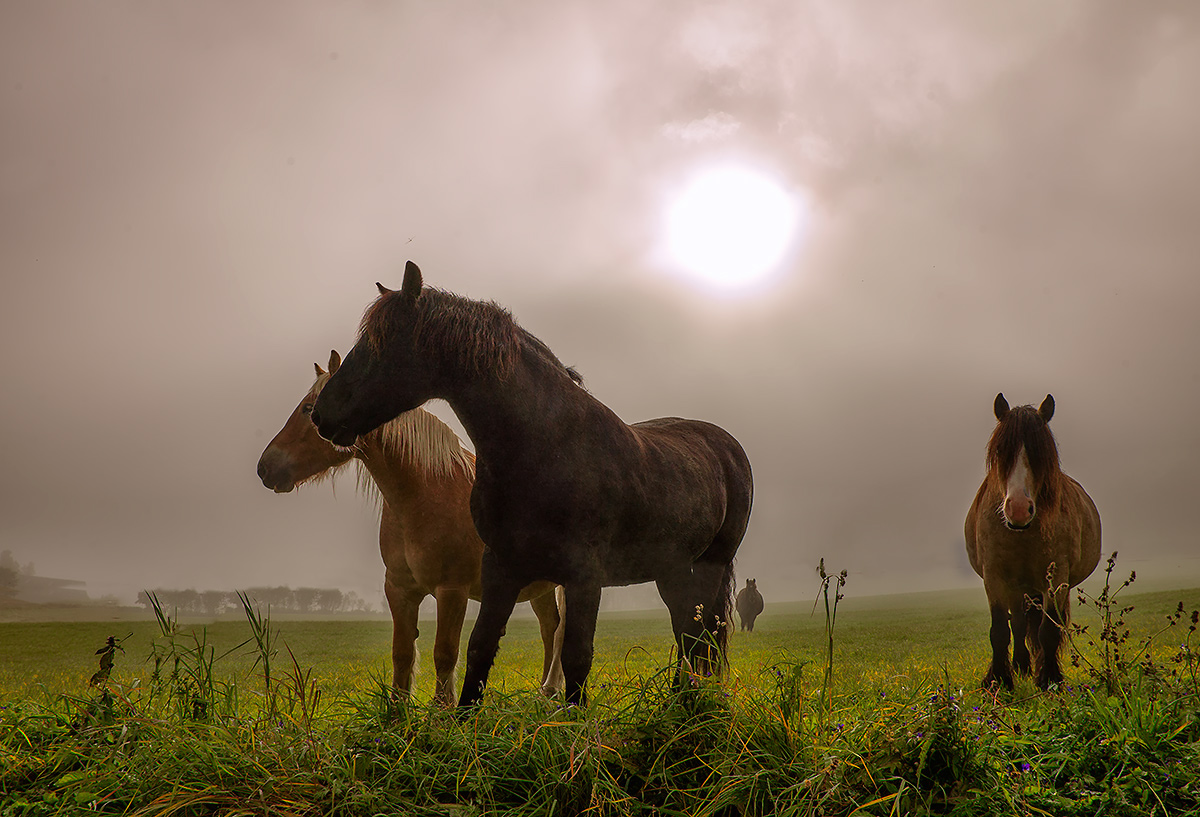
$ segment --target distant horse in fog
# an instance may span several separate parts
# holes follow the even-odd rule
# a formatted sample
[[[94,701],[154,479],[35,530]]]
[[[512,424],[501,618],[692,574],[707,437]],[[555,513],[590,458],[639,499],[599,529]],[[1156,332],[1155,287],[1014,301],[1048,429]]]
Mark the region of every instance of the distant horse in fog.
[[[257,471],[265,486],[277,492],[291,491],[297,484],[331,475],[354,459],[360,467],[358,481],[360,489],[377,490],[382,502],[379,544],[385,567],[385,592],[393,619],[393,688],[398,692],[410,691],[414,660],[419,603],[431,593],[437,602],[434,660],[436,674],[435,701],[444,706],[454,705],[454,673],[468,598],[480,599],[483,544],[476,533],[468,507],[475,469],[474,458],[451,429],[433,415],[420,408],[402,414],[358,440],[353,447],[338,447],[321,438],[309,417],[315,401],[342,361],[335,350],[330,356],[328,373],[316,364],[317,380],[261,456]],[[551,582],[539,582],[520,591],[519,600],[528,600],[538,617],[544,649],[542,692],[548,695],[562,689],[560,618]]]
[[[985,450],[987,473],[965,520],[966,549],[972,567],[983,579],[991,614],[992,661],[983,681],[985,687],[999,683],[1012,689],[1014,665],[1018,673],[1030,674],[1032,653],[1037,685],[1044,689],[1063,680],[1059,660],[1063,629],[1069,620],[1069,589],[1086,579],[1098,564],[1101,547],[1101,523],[1096,507],[1079,483],[1061,471],[1056,443],[1048,424],[1056,406],[1049,394],[1037,410],[1030,405],[1010,408],[1002,393],[996,396],[993,411],[998,422]],[[1008,655],[1010,627],[1013,641],[1012,664]]]
[[[754,628],[755,619],[761,614],[764,608],[764,600],[757,588],[756,579],[747,579],[745,586],[738,594],[736,598],[735,606],[740,619],[741,629],[752,632]]]

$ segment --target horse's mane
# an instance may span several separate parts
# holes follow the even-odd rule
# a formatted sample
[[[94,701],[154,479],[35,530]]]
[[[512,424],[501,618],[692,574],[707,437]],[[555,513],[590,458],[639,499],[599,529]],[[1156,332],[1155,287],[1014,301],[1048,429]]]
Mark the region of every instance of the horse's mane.
[[[1061,469],[1056,442],[1052,430],[1032,405],[1011,408],[998,422],[987,444],[986,463],[990,475],[1001,484],[1011,472],[1023,445],[1034,478],[1040,486],[1036,500],[1044,513],[1051,518],[1057,513],[1060,505],[1064,475]]]
[[[476,301],[438,289],[425,287],[416,302],[416,323],[412,330],[417,349],[440,364],[460,371],[506,377],[514,366],[520,342],[520,331],[509,312],[494,302]],[[383,348],[388,337],[397,331],[407,304],[400,291],[381,294],[367,309],[360,324],[359,341],[365,341],[372,352],[378,354]]]
[[[463,445],[456,433],[439,418],[422,408],[416,408],[400,415],[364,436],[362,442],[376,442],[388,454],[411,462],[420,470],[435,476],[449,476],[460,467],[473,481],[475,473],[475,458]],[[378,504],[383,500],[378,488],[361,458],[356,460],[356,484],[359,491],[369,496]]]
[[[583,377],[574,367],[564,365],[544,342],[524,329],[518,326],[522,341],[536,349],[558,367],[564,370],[568,377],[578,385],[583,387]]]
[[[435,476],[449,476],[459,467],[473,480],[475,472],[475,459],[454,431],[439,418],[422,408],[416,408],[400,415],[364,436],[355,445],[356,449],[368,443],[376,443],[387,454],[412,463],[419,470]],[[382,499],[377,486],[361,459],[354,458],[356,465],[356,485],[359,491],[369,496],[378,504]],[[315,399],[331,376],[323,371],[317,378],[309,392],[309,399]],[[346,462],[312,478],[312,482],[322,481],[346,466]]]
[[[581,375],[573,368],[564,365],[542,341],[518,325],[507,309],[492,301],[478,301],[436,288],[424,287],[416,301],[416,323],[412,331],[417,350],[440,366],[462,372],[504,379],[512,372],[523,346],[530,346],[552,361],[580,386],[583,382]],[[380,295],[365,311],[359,329],[359,342],[365,342],[372,353],[379,354],[392,332],[399,331],[402,314],[408,305],[399,290]]]

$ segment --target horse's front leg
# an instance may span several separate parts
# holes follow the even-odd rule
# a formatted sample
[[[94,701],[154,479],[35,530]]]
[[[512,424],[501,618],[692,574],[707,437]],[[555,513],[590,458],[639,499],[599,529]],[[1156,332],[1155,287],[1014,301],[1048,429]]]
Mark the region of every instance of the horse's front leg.
[[[985,687],[992,686],[998,683],[1010,690],[1014,687],[1013,675],[1009,657],[1009,634],[1010,626],[1008,609],[1003,603],[993,602],[991,606],[991,619],[990,638],[993,655],[991,664],[983,681]]]
[[[522,586],[498,562],[490,549],[485,549],[482,564],[482,593],[480,610],[468,643],[464,680],[459,703],[460,708],[472,707],[480,701],[502,637]]]
[[[594,637],[602,590],[598,583],[580,583],[564,586],[566,604],[562,653],[562,664],[565,681],[565,697],[568,704],[586,705],[585,685],[593,661]]]
[[[436,673],[435,702],[438,706],[449,707],[454,706],[454,672],[458,660],[460,639],[469,595],[469,586],[439,586],[434,593],[437,603],[434,661]]]
[[[1026,676],[1030,675],[1032,666],[1028,640],[1036,634],[1041,611],[1027,597],[1022,600],[1021,611],[1019,615],[1014,612],[1011,616],[1010,625],[1013,639],[1012,646],[1012,661],[1014,670],[1018,674]]]

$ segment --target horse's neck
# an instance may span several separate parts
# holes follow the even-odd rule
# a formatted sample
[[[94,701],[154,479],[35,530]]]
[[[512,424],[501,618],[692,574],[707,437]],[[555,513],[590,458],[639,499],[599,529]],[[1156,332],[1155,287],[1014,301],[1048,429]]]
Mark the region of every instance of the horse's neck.
[[[541,456],[544,442],[588,409],[588,399],[581,404],[579,397],[587,393],[569,378],[561,367],[538,353],[536,349],[526,347],[513,371],[501,381],[491,377],[464,379],[447,398],[475,446],[477,461],[492,464]]]
[[[375,483],[384,501],[397,511],[418,498],[427,476],[412,457],[383,444],[382,437],[378,430],[361,438],[356,455]]]

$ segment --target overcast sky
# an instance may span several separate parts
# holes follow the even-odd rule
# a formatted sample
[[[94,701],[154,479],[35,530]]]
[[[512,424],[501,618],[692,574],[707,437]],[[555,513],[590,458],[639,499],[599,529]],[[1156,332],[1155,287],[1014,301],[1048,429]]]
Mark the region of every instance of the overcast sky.
[[[0,546],[46,575],[87,580],[89,592],[131,598],[140,587],[236,588],[266,584],[339,586],[378,598],[382,579],[373,511],[348,479],[277,497],[255,477],[258,456],[312,382],[312,363],[349,348],[377,280],[398,287],[405,259],[421,264],[428,284],[499,303],[585,377],[589,390],[629,422],[672,414],[716,421],[742,441],[754,466],[757,500],[737,566],[768,598],[813,598],[817,560],[851,571],[848,593],[979,584],[963,557],[962,520],[980,481],[996,392],[1015,405],[1057,398],[1054,423],[1064,467],[1090,491],[1103,517],[1105,551],[1166,579],[1196,568],[1200,367],[1200,6],[1187,2],[636,2],[40,2],[0,3],[0,327],[5,369],[0,414]],[[776,180],[808,214],[783,264],[758,286],[714,288],[684,274],[662,254],[665,215],[679,189],[704,168],[735,162]]]

